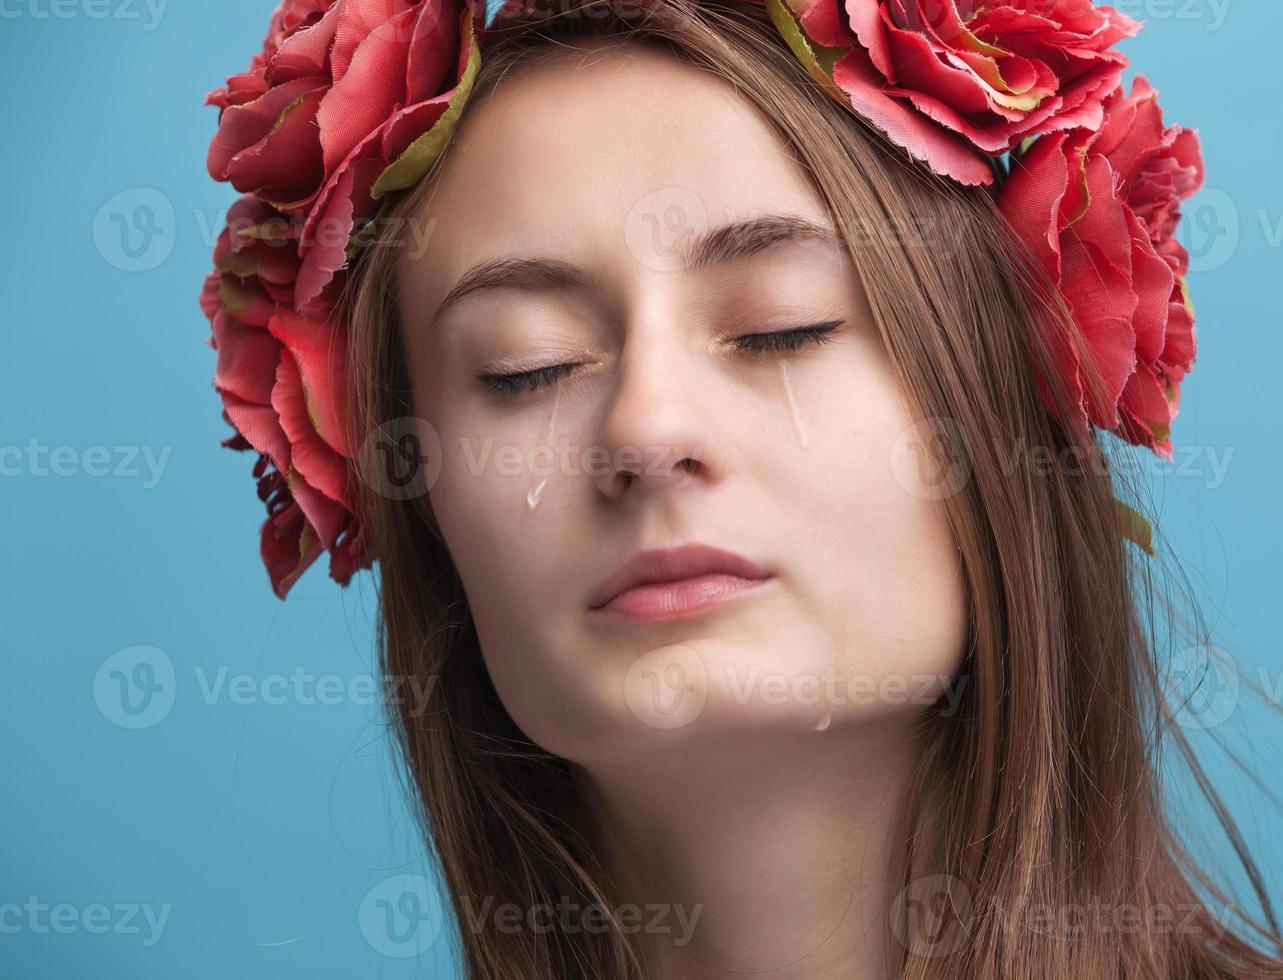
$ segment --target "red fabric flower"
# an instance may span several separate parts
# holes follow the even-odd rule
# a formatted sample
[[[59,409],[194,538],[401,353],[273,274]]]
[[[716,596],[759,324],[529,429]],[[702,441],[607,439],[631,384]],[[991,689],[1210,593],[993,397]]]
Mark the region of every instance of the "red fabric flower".
[[[409,186],[425,172],[439,150],[438,138],[420,140],[452,109],[456,116],[475,72],[473,0],[287,0],[275,12],[262,50],[246,73],[228,77],[226,87],[208,93],[205,103],[220,106],[219,127],[208,149],[207,167],[212,177],[258,198],[285,213],[306,218],[298,246],[302,262],[295,285],[299,308],[315,299],[347,260],[346,246],[354,226],[377,211],[377,198],[387,191]]]
[[[1031,248],[1060,287],[1083,335],[1081,350],[1059,337],[1064,373],[1079,398],[1082,419],[1169,457],[1172,449],[1168,434],[1179,405],[1179,386],[1196,358],[1193,312],[1184,292],[1188,253],[1173,236],[1182,202],[1203,184],[1204,168],[1197,131],[1164,125],[1155,90],[1139,75],[1127,97],[1120,86],[1104,103],[1105,121],[1098,131],[1078,129],[1042,137],[1015,164],[999,198],[999,206],[1017,235]],[[1089,392],[1082,369],[1087,361],[1099,372],[1104,390]]]
[[[356,570],[370,565],[353,507],[342,398],[346,365],[346,334],[326,319],[327,302],[318,299],[305,315],[294,311],[294,282],[300,263],[295,245],[301,225],[248,194],[232,207],[214,253],[215,270],[207,276],[201,304],[212,324],[210,344],[218,354],[213,384],[223,400],[224,417],[238,433],[223,443],[231,449],[253,449],[261,454],[254,472],[269,515],[261,530],[261,553],[275,593],[283,599],[298,576],[327,549],[331,552],[330,575],[344,585]]]
[[[1163,125],[1153,92],[1142,77],[1127,98],[1117,86],[1127,60],[1111,48],[1140,25],[1113,9],[1078,0],[744,0],[765,5],[772,20],[814,79],[937,172],[967,184],[993,184],[992,158],[1020,145],[998,201],[1009,222],[1057,281],[1081,327],[1082,346],[1056,339],[1083,418],[1166,455],[1181,381],[1195,358],[1192,313],[1184,298],[1185,252],[1173,237],[1181,201],[1201,186],[1203,170],[1196,133]],[[210,173],[245,195],[230,209],[201,297],[217,356],[214,384],[235,434],[222,445],[259,454],[253,471],[268,512],[260,548],[275,592],[283,599],[301,572],[328,550],[331,576],[341,583],[372,562],[354,506],[353,465],[346,424],[347,333],[339,302],[354,241],[388,193],[412,187],[437,160],[469,95],[480,60],[479,0],[283,0],[249,69],[205,97],[221,110],[206,162]],[[505,0],[491,25],[538,8],[531,0]],[[1087,391],[1088,366],[1104,377],[1104,392]]]
[[[1003,3],[968,0],[797,0],[791,4],[805,33],[817,44],[830,49],[832,78],[857,112],[874,122],[895,142],[940,173],[966,184],[991,184],[994,175],[982,155],[1001,155],[1025,138],[1072,127],[1097,128],[1101,121],[1101,102],[1117,86],[1128,60],[1111,46],[1138,31],[1141,24],[1113,8],[1095,5],[1089,0],[1009,0]]]
[[[343,583],[371,561],[354,511],[342,394],[346,367],[346,327],[336,309],[353,234],[377,212],[382,195],[413,185],[434,163],[465,101],[479,63],[475,0],[284,0],[273,14],[261,51],[253,56],[250,68],[206,96],[206,104],[219,106],[219,125],[208,150],[207,167],[213,179],[229,182],[245,195],[231,209],[214,253],[215,271],[207,277],[201,299],[218,355],[214,384],[224,403],[224,417],[237,431],[224,445],[261,454],[254,472],[269,515],[262,529],[261,552],[276,594],[283,599],[301,572],[328,549],[331,576]]]

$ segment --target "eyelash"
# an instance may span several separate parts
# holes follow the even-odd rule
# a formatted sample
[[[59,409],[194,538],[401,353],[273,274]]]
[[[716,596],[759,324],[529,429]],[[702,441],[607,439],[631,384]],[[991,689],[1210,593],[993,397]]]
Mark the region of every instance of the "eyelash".
[[[756,354],[777,351],[796,351],[811,342],[817,346],[832,342],[830,334],[846,321],[837,320],[825,322],[789,330],[745,335],[734,339],[737,350]],[[531,392],[550,385],[579,365],[567,363],[511,374],[484,374],[479,377],[491,390],[502,395],[513,395]]]

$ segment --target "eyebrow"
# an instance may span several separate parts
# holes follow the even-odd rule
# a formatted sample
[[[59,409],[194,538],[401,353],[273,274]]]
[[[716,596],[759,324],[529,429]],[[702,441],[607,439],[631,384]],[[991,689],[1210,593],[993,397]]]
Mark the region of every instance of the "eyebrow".
[[[735,221],[702,233],[680,248],[680,266],[687,275],[699,270],[740,260],[785,243],[812,242],[839,249],[845,248],[843,240],[834,230],[804,217],[787,214],[768,214],[749,219]],[[563,292],[599,288],[601,284],[597,277],[587,269],[566,261],[546,258],[497,258],[481,262],[466,271],[444,297],[432,319],[434,327],[450,308],[467,296],[494,289],[507,288],[533,292]]]

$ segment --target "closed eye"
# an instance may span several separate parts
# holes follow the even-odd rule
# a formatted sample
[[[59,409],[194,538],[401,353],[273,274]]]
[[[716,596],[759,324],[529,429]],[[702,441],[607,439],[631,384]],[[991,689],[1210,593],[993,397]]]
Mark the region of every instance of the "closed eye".
[[[845,322],[839,319],[788,330],[742,335],[731,342],[737,350],[753,353],[776,351],[796,351],[809,344],[822,345],[832,341],[830,334]],[[478,377],[490,390],[503,395],[513,395],[530,392],[550,386],[580,365],[573,363],[565,363],[517,373],[486,373]]]
[[[782,331],[744,335],[735,339],[734,344],[737,349],[755,352],[761,352],[775,350],[797,350],[809,343],[820,345],[831,342],[830,333],[842,325],[845,321],[828,321],[828,322]]]
[[[504,395],[513,395],[536,390],[551,384],[574,369],[579,365],[567,363],[519,373],[507,374],[488,373],[478,376],[491,390]]]

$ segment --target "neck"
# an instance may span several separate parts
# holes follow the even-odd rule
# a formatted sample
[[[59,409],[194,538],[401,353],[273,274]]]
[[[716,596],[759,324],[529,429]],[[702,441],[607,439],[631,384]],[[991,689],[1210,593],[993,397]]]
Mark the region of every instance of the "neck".
[[[709,980],[750,973],[758,980],[884,980],[888,975],[889,911],[900,889],[891,864],[904,786],[914,768],[913,741],[905,726],[835,725],[831,729],[782,740],[776,735],[760,744],[741,736],[694,748],[686,746],[654,759],[587,766],[589,807],[597,824],[592,831],[617,892],[619,909],[628,909],[656,963],[656,976],[681,980]]]

